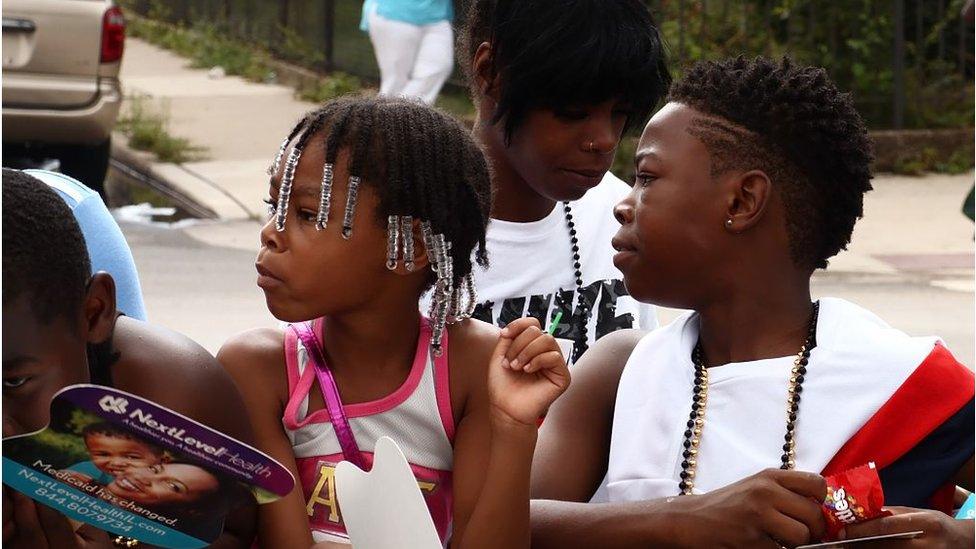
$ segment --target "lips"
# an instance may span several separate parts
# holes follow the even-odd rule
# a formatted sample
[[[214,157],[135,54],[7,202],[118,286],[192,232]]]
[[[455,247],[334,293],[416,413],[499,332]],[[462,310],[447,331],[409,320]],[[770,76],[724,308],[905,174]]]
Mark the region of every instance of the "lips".
[[[587,189],[597,186],[602,180],[607,170],[603,169],[591,169],[587,168],[583,169],[572,169],[566,168],[561,171],[567,174],[570,178],[574,179],[580,187]]]
[[[621,272],[625,272],[627,267],[633,260],[637,258],[637,253],[636,248],[625,239],[618,235],[613,238],[611,242],[612,247],[618,252],[613,257],[613,263]]]
[[[265,289],[282,285],[283,281],[269,269],[258,262],[255,266],[258,274],[257,285]]]
[[[593,178],[602,178],[609,169],[601,168],[592,169],[590,168],[583,168],[579,169],[573,168],[566,168],[565,171],[575,173],[584,177]]]
[[[613,237],[611,241],[611,245],[613,249],[619,252],[635,252],[636,248],[628,243],[626,240],[618,235]]]

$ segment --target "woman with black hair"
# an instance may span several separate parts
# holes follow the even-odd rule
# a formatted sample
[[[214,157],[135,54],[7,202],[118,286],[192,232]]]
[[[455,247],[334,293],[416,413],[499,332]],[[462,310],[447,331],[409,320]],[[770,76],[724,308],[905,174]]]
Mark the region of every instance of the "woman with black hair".
[[[647,7],[638,0],[476,0],[471,3],[461,42],[462,66],[467,70],[471,94],[478,109],[474,133],[489,158],[495,195],[486,242],[492,266],[474,271],[480,301],[473,317],[502,327],[519,317],[536,317],[544,327],[556,321],[555,337],[574,341],[573,361],[597,339],[618,329],[657,326],[653,306],[636,303],[625,291],[621,274],[611,263],[612,206],[627,193],[628,186],[608,171],[626,128],[639,127],[664,94],[670,81],[662,41]]]

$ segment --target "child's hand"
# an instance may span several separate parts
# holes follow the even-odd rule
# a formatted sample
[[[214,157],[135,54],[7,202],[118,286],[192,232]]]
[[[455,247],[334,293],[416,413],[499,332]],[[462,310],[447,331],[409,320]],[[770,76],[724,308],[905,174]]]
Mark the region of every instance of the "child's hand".
[[[86,524],[75,530],[67,518],[56,511],[34,501],[27,496],[14,491],[7,492],[7,487],[4,487],[4,499],[5,515],[9,506],[13,506],[10,522],[5,518],[3,543],[5,547],[32,549],[109,549],[113,547],[109,534]]]
[[[570,374],[555,338],[540,329],[539,322],[533,318],[522,318],[512,322],[503,330],[489,366],[488,387],[493,422],[498,420],[534,428],[553,402],[567,389],[570,383]]]

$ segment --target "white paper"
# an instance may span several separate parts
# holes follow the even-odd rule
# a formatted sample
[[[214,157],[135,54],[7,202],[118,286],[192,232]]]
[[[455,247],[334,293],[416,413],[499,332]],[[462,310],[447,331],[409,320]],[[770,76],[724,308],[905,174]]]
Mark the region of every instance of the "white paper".
[[[354,549],[438,549],[442,547],[431,517],[416,480],[403,453],[390,437],[383,437],[378,440],[375,448],[373,468],[368,474],[351,463],[344,461],[338,464],[335,471],[336,492],[348,535]]]
[[[796,549],[825,549],[840,548],[861,542],[872,541],[887,539],[911,539],[922,535],[924,531],[914,531],[908,532],[855,538],[839,541],[804,545],[796,547]]]

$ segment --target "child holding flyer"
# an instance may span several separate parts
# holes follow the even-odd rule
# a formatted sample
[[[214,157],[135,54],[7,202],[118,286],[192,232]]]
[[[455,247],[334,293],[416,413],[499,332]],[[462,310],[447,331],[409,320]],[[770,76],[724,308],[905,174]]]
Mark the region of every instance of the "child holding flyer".
[[[440,539],[456,547],[516,547],[528,544],[528,478],[538,419],[569,384],[569,374],[554,338],[542,332],[535,318],[515,321],[502,331],[469,318],[477,299],[471,278],[473,258],[485,265],[485,235],[491,195],[486,161],[464,127],[448,116],[413,101],[380,98],[350,98],[332,102],[304,117],[284,142],[271,168],[269,218],[261,233],[262,246],[257,259],[258,283],[275,318],[294,323],[284,330],[263,329],[246,333],[228,342],[218,355],[242,389],[261,449],[293,469],[304,489],[265,507],[259,513],[259,541],[266,547],[307,547],[314,542],[341,542],[347,540],[333,481],[334,466],[343,459],[368,470],[377,439],[389,435],[400,445],[420,485]],[[434,298],[427,318],[418,312],[418,299],[432,285]]]
[[[184,336],[118,314],[113,279],[104,271],[91,275],[89,259],[82,233],[67,204],[47,185],[26,173],[5,168],[2,175],[3,239],[3,436],[7,437],[37,431],[49,423],[52,397],[65,386],[87,383],[110,386],[150,399],[247,443],[252,437],[242,401],[231,379],[208,352]],[[74,531],[64,516],[4,486],[3,542],[5,547],[74,547],[77,543],[105,540],[106,534],[88,525]],[[230,513],[219,542],[246,548],[253,536],[252,506]]]

